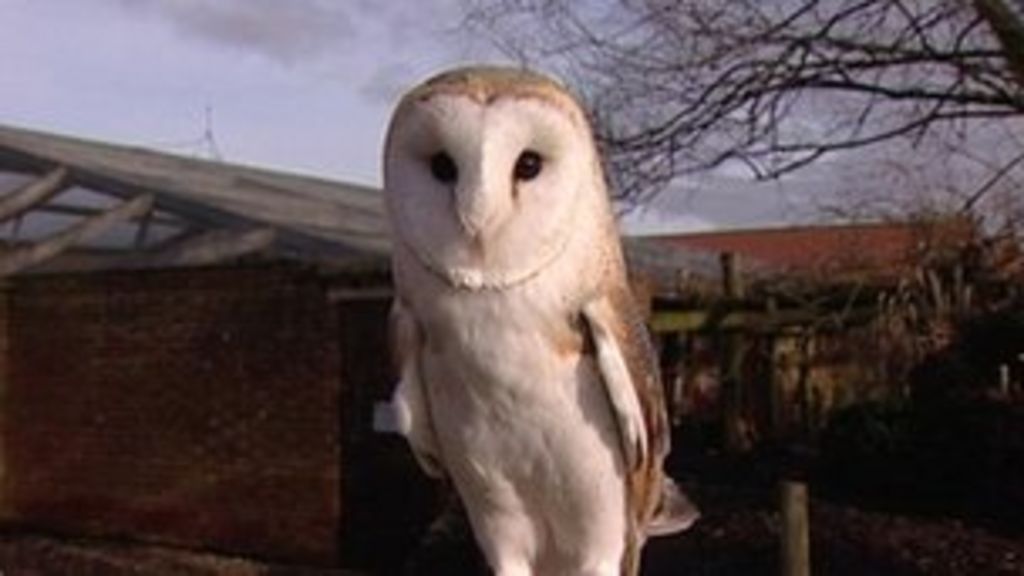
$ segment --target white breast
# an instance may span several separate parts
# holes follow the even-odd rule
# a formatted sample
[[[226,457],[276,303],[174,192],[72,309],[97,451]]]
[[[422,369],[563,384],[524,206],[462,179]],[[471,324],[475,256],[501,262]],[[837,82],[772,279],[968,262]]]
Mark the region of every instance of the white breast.
[[[538,546],[540,542],[551,542],[558,550],[535,550],[536,554],[571,564],[569,559],[559,557],[559,550],[576,553],[596,544],[610,550],[621,547],[625,516],[623,471],[614,422],[592,358],[572,345],[573,325],[581,303],[567,300],[559,276],[541,276],[533,281],[504,291],[468,291],[451,289],[434,278],[421,278],[412,303],[427,337],[422,363],[433,418],[443,452],[442,456],[469,509],[479,516],[516,517],[511,523],[525,522],[511,531],[524,539],[523,546]]]

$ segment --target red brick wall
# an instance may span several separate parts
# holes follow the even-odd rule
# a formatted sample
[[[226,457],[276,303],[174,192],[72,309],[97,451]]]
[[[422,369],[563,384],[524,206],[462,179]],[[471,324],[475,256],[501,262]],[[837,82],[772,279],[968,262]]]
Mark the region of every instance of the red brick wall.
[[[97,274],[16,280],[7,292],[7,377],[3,385],[4,479],[2,517],[8,523],[79,535],[125,537],[314,563],[336,562],[341,501],[340,384],[336,318],[316,275],[284,269],[225,269]]]

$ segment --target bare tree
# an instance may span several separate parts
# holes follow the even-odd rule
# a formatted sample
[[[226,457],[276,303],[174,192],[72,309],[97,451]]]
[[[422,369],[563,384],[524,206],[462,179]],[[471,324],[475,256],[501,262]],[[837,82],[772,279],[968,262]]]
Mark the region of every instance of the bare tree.
[[[974,0],[973,5],[987,22],[998,39],[1004,51],[1007,60],[1020,82],[1024,84],[1024,0]]]
[[[940,130],[955,132],[969,126],[1024,117],[1024,40],[1024,7],[1016,0],[621,0],[614,2],[560,0],[508,0],[474,4],[470,20],[495,34],[505,50],[530,63],[542,62],[570,78],[588,101],[620,195],[640,201],[681,175],[740,161],[756,178],[775,178],[835,153],[904,138],[917,142]],[[1015,156],[992,170],[997,175],[1005,164],[1020,165],[1024,156]]]

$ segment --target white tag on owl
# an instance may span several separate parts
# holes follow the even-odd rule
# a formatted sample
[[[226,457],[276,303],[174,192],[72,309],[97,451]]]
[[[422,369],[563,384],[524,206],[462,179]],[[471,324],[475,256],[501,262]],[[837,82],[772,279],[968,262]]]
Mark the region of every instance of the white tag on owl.
[[[383,401],[374,403],[372,426],[374,432],[385,434],[400,434],[394,406],[389,402]]]

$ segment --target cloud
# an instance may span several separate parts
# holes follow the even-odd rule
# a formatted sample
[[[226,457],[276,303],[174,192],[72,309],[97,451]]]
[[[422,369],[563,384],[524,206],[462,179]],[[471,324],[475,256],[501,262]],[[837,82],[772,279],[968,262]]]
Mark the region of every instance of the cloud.
[[[463,26],[464,0],[397,0],[390,2],[366,0],[108,0],[93,0],[104,4],[118,6],[133,17],[144,16],[164,24],[184,40],[199,41],[208,46],[231,49],[243,54],[255,54],[284,67],[311,70],[321,79],[345,79],[365,102],[374,105],[389,104],[412,83],[453,62],[493,57],[493,52]]]
[[[325,0],[166,0],[159,2],[150,2],[143,0],[118,0],[123,7],[164,18],[182,34],[211,43],[261,55],[284,64],[293,64],[303,59],[318,59],[341,48],[352,40],[356,30],[352,17],[343,7],[343,3]]]

